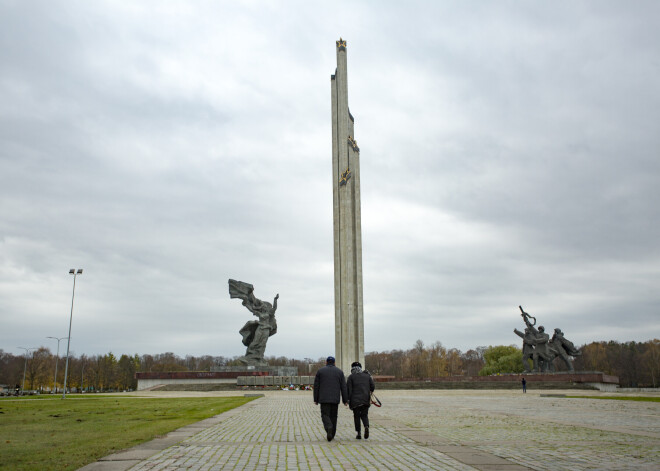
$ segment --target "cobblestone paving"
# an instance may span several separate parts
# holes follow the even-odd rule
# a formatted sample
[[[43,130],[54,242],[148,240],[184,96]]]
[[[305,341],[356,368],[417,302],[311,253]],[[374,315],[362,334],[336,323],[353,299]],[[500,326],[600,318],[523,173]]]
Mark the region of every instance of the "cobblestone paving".
[[[327,442],[320,418],[319,406],[314,406],[309,392],[271,392],[244,407],[241,411],[134,466],[131,470],[297,470],[309,471],[330,470],[523,470],[660,470],[660,404],[616,401],[540,397],[538,393],[523,394],[495,391],[383,391],[378,393],[384,405],[381,409],[371,408],[372,427],[370,440],[356,440],[351,411],[340,406],[338,433],[334,441]],[[468,450],[480,454],[470,462]]]
[[[530,468],[540,470],[660,470],[660,404],[651,402],[609,401],[590,399],[551,398],[541,397],[537,394],[518,395],[511,392],[474,392],[464,391],[460,394],[418,392],[401,394],[393,391],[381,393],[387,399],[388,409],[381,413],[410,426],[425,429],[448,443],[467,445]]]
[[[374,423],[370,429],[371,435],[368,440],[355,440],[352,413],[346,408],[340,407],[337,434],[334,441],[327,442],[321,420],[319,407],[313,404],[310,394],[283,393],[256,400],[242,412],[185,440],[178,445],[171,447],[130,469],[134,471],[143,470],[280,470],[445,470],[470,471],[475,469],[432,449],[418,445],[411,439]]]

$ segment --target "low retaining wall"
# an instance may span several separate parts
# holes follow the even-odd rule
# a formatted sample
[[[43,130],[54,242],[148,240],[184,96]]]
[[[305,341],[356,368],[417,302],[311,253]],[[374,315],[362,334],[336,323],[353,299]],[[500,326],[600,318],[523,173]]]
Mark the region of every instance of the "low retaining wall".
[[[469,381],[457,382],[438,382],[414,381],[398,382],[393,382],[377,383],[376,388],[380,390],[420,390],[424,389],[459,390],[490,390],[521,389],[521,384],[517,382],[473,382]],[[527,390],[558,390],[573,389],[596,390],[601,389],[593,383],[575,383],[553,382],[546,382],[542,383],[527,383]]]
[[[236,379],[239,375],[260,376],[268,374],[263,372],[139,372],[134,375],[138,383],[137,390],[143,390],[152,388],[161,385],[186,384],[216,384],[225,383],[236,384]]]
[[[206,384],[227,384],[236,385],[236,379],[163,379],[143,379],[138,381],[137,390],[143,390],[150,389],[157,386],[184,385],[189,385],[193,384],[197,385]]]
[[[526,380],[528,389],[596,389],[606,391],[616,391],[620,378],[598,372],[561,372],[559,373],[544,373],[510,374],[491,376],[452,376],[421,379],[393,379],[389,377],[374,377],[379,389],[514,389],[521,388],[521,381],[524,376]]]
[[[245,376],[249,375],[253,372],[260,372],[272,376],[296,376],[299,374],[298,367],[286,366],[214,366],[209,370],[212,372],[240,372],[242,377],[244,374]]]
[[[495,376],[453,376],[419,379],[397,379],[391,376],[374,376],[378,389],[515,389],[521,387],[521,379],[526,378],[528,389],[598,389],[604,391],[617,391],[619,378],[599,372],[563,372],[557,373],[510,374]],[[275,386],[287,386],[292,384],[296,386],[311,386],[314,382],[314,376],[271,376],[261,372],[167,372],[163,373],[135,373],[138,380],[138,391],[161,385],[170,386],[174,385],[213,384],[233,384],[239,387],[252,386],[258,387]]]
[[[309,385],[313,385],[314,381],[314,376],[239,376],[236,382],[237,386],[277,386],[300,385],[304,386]]]
[[[557,373],[531,373],[509,374],[486,376],[451,376],[428,378],[403,378],[397,379],[390,376],[384,377],[374,376],[375,381],[380,382],[402,382],[413,381],[438,382],[449,383],[456,382],[493,383],[520,382],[524,376],[528,384],[536,382],[589,383],[619,384],[619,378],[599,372],[559,372]]]

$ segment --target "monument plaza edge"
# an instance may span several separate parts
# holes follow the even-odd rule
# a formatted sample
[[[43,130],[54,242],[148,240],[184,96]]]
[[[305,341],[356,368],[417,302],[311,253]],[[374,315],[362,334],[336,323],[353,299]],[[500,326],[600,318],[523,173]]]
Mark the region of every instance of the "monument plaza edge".
[[[335,352],[336,364],[348,375],[351,363],[358,360],[364,366],[363,290],[362,277],[361,212],[360,207],[360,171],[359,148],[354,138],[354,119],[348,108],[346,42],[340,38],[336,43],[337,65],[335,73],[331,78],[332,122],[333,202],[335,319]]]

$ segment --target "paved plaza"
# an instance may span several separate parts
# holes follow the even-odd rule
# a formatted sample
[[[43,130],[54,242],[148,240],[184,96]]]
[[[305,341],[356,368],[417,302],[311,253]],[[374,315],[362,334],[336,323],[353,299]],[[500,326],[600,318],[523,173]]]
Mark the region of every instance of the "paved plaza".
[[[262,397],[236,409],[179,430],[141,446],[108,456],[81,469],[87,471],[206,470],[298,470],[305,471],[328,470],[567,470],[660,470],[660,402],[611,401],[557,397],[558,391],[529,391],[524,395],[519,391],[422,391],[376,391],[384,406],[370,409],[371,435],[368,440],[356,440],[351,411],[340,406],[338,430],[334,441],[328,443],[321,423],[319,407],[313,405],[311,391],[269,391]],[[564,394],[584,394],[576,391],[560,391]],[[229,393],[210,393],[216,397]]]

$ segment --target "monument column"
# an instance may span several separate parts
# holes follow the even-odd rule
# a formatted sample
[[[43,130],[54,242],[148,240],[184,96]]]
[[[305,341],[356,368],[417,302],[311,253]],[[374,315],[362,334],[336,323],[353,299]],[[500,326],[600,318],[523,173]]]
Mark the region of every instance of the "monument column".
[[[359,148],[354,138],[354,119],[348,107],[346,41],[341,39],[336,41],[337,65],[335,74],[331,76],[332,119],[333,185],[334,272],[335,302],[335,351],[336,363],[346,375],[350,374],[350,364],[357,360],[365,367],[364,354],[363,305],[362,296],[362,268],[360,190]]]

